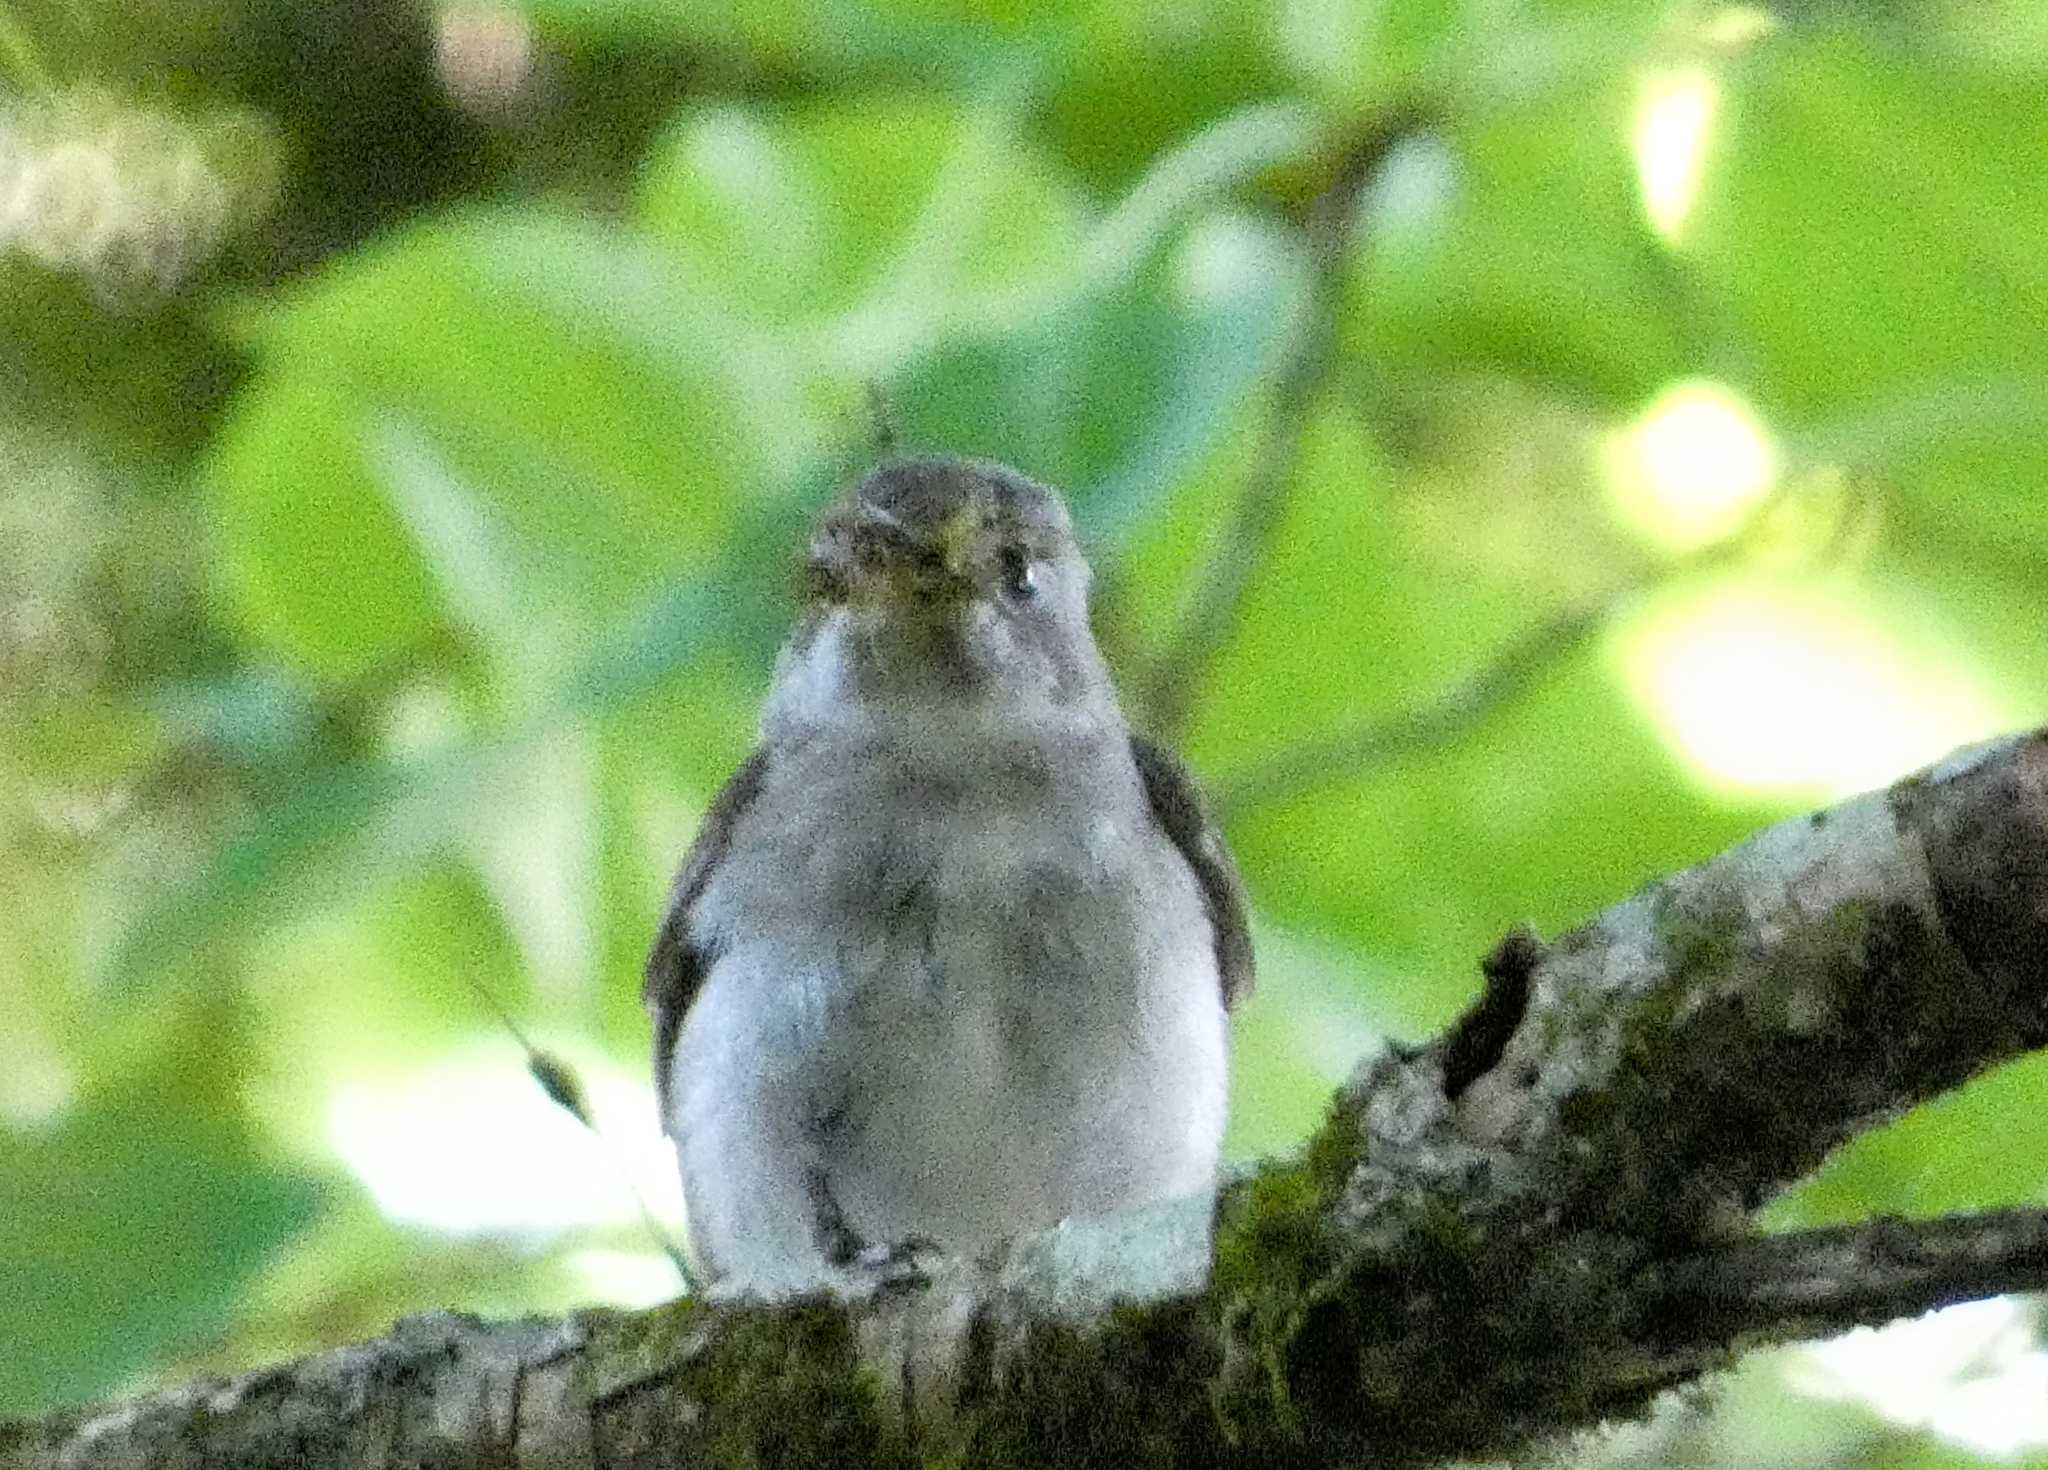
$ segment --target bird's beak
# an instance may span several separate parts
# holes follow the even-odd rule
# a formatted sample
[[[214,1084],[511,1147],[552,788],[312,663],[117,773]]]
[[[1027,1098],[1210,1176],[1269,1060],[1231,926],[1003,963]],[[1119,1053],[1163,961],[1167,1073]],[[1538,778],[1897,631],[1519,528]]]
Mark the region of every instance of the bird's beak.
[[[980,517],[974,504],[964,503],[954,509],[939,527],[937,541],[940,562],[948,578],[956,582],[968,582],[978,561]]]
[[[861,569],[857,575],[888,596],[907,601],[945,601],[971,590],[978,561],[980,516],[972,505],[961,505],[935,526],[912,526],[885,509],[863,503],[857,510],[859,536],[866,544],[866,554],[855,557]]]

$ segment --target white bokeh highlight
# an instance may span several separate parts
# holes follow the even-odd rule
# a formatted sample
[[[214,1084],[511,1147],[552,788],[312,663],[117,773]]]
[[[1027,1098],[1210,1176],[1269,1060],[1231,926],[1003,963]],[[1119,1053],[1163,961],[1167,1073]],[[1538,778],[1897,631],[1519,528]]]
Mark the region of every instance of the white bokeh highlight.
[[[1704,595],[1667,599],[1621,627],[1616,643],[1622,683],[1675,754],[1703,786],[1733,796],[1823,802],[1883,785],[2014,722],[1968,668],[1907,644],[1884,629],[1848,592],[1822,587],[1725,586]]]
[[[1879,1329],[1864,1329],[1790,1353],[1786,1372],[1795,1389],[1815,1397],[1857,1403],[1893,1425],[1924,1430],[1980,1454],[2006,1458],[2048,1445],[2048,1354],[2039,1349],[2031,1316],[2014,1298],[2001,1297],[1960,1305]]]
[[[1727,385],[1708,379],[1691,379],[1671,385],[1654,397],[1635,418],[1603,437],[1599,445],[1599,468],[1617,517],[1645,542],[1672,554],[1687,554],[1737,532],[1777,487],[1783,472],[1783,454],[1773,434],[1747,399]]]
[[[1667,242],[1678,243],[1697,203],[1721,102],[1721,84],[1705,66],[1693,65],[1652,70],[1641,83],[1630,139],[1644,211],[1653,230]]]
[[[625,1179],[630,1178],[656,1217],[674,1229],[682,1214],[673,1154],[659,1131],[651,1082],[627,1076],[608,1060],[569,1053],[604,1137],[602,1143],[547,1098],[527,1072],[521,1053],[508,1041],[468,1050],[408,1072],[350,1081],[335,1089],[326,1112],[327,1136],[388,1219],[456,1235],[508,1235],[540,1240],[573,1230],[629,1225],[639,1217]]]

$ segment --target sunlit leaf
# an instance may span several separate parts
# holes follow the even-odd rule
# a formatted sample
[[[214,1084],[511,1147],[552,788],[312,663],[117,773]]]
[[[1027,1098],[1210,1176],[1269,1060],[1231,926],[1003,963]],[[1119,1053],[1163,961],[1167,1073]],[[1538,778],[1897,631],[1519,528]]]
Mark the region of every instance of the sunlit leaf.
[[[2036,164],[2048,153],[2048,132],[2034,83],[1999,69],[1877,46],[1851,32],[1820,32],[1766,45],[1729,74],[1728,133],[1710,172],[1689,254],[1742,327],[1748,374],[1763,402],[1809,433],[1816,458],[1886,479],[1929,501],[1928,511],[1991,549],[2048,530],[2048,377],[2048,262],[2037,247],[2048,225]]]
[[[1694,370],[1704,352],[1684,289],[1649,232],[1626,142],[1632,89],[1614,81],[1473,112],[1411,137],[1390,154],[1376,187],[1364,200],[1363,238],[1349,282],[1347,331],[1391,374],[1502,373],[1571,398],[1620,408],[1632,405],[1669,379]]]
[[[168,968],[205,943],[279,921],[312,905],[340,900],[477,836],[497,804],[518,799],[518,778],[528,762],[527,741],[545,732],[548,722],[596,715],[677,671],[689,659],[729,631],[728,610],[714,590],[686,585],[658,600],[581,662],[559,685],[559,704],[535,711],[530,735],[514,733],[407,760],[377,760],[307,772],[295,790],[228,840],[198,872],[170,886],[153,907],[130,918],[112,964],[113,973],[132,983]]]
[[[760,479],[768,441],[803,437],[802,424],[773,421],[773,401],[752,390],[776,371],[766,351],[735,350],[735,329],[665,272],[660,258],[623,233],[557,219],[484,215],[445,223],[396,242],[308,290],[266,332],[257,380],[224,435],[210,465],[232,592],[255,637],[325,675],[355,674],[407,651],[432,629],[506,618],[518,599],[542,597],[572,618],[616,617],[644,598],[657,579],[703,556]],[[498,547],[496,607],[479,607],[477,581],[450,558],[479,535]],[[441,520],[423,522],[430,488]],[[459,502],[463,524],[446,523]]]

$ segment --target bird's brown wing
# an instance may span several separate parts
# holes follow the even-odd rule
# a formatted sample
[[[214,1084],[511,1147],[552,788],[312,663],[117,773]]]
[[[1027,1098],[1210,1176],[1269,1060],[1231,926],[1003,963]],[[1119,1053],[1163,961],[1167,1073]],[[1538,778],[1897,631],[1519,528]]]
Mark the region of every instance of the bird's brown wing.
[[[1131,741],[1132,754],[1153,816],[1188,864],[1199,884],[1214,933],[1215,952],[1224,1003],[1230,1008],[1249,994],[1254,980],[1254,961],[1248,926],[1243,882],[1219,827],[1213,822],[1194,780],[1167,749],[1135,734]]]
[[[728,848],[733,829],[759,791],[767,764],[764,750],[757,748],[731,777],[709,807],[671,889],[667,910],[644,969],[643,996],[655,1026],[654,1069],[661,1118],[668,1119],[670,1059],[682,1021],[702,984],[710,959],[691,932],[694,907]]]

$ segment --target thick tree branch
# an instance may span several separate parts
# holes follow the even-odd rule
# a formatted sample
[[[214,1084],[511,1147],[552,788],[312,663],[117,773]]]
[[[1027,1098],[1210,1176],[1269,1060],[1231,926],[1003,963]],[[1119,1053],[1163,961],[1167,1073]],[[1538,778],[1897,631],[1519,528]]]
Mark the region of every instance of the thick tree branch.
[[[1002,1268],[947,1267],[923,1289],[858,1287],[784,1303],[700,1303],[492,1327],[453,1318],[416,1319],[390,1337],[242,1379],[0,1430],[0,1470],[29,1466],[634,1466],[751,1463],[1178,1466],[1407,1465],[1503,1453],[1643,1406],[1749,1345],[2043,1281],[2042,1222],[2021,1212],[1776,1238],[1754,1236],[1749,1212],[1848,1138],[1996,1063],[2048,1044],[2048,731],[1986,745],[1891,788],[1776,827],[1700,866],[1659,881],[1546,947],[1519,934],[1488,961],[1489,999],[1443,1039],[1372,1059],[1339,1093],[1328,1121],[1301,1159],[1271,1163],[1207,1200],[1062,1229],[1020,1243]]]
[[[1911,1221],[1885,1216],[1857,1226],[1747,1239],[1671,1266],[1662,1273],[1674,1348],[1682,1336],[1714,1350],[1807,1338],[1869,1325],[2011,1290],[2048,1290],[2048,1210],[2016,1209]]]

